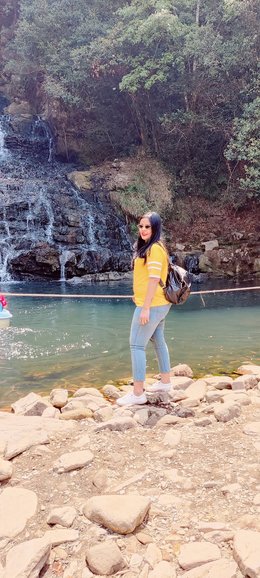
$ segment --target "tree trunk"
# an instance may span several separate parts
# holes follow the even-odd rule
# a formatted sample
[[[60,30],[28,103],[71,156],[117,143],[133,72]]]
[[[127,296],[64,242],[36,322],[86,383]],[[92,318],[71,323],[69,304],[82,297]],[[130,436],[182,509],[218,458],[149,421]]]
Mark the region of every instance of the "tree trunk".
[[[196,24],[199,28],[200,17],[200,14],[201,0],[197,0],[196,11]],[[194,56],[193,65],[193,73],[195,73],[196,69],[196,59]]]
[[[134,112],[137,120],[138,126],[138,130],[141,143],[141,149],[143,153],[144,153],[147,148],[148,148],[147,135],[145,119],[144,115],[140,109],[140,105],[139,104],[137,95],[131,93],[130,97]]]

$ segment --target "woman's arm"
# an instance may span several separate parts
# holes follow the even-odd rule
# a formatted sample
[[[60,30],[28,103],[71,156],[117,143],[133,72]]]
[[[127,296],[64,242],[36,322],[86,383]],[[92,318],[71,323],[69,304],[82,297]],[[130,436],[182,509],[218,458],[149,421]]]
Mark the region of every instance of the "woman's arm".
[[[149,322],[150,310],[150,306],[154,296],[156,292],[157,287],[160,280],[161,279],[157,278],[150,277],[148,281],[148,285],[146,294],[144,302],[144,304],[141,311],[139,321],[140,319],[140,324],[143,325]]]

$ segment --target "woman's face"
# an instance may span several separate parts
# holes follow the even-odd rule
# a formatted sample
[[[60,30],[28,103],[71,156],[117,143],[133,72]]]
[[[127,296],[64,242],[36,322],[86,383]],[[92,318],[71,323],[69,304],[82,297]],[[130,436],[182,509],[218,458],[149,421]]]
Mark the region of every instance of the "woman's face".
[[[143,217],[140,221],[138,226],[139,230],[139,234],[143,241],[148,242],[151,238],[152,234],[152,230],[150,221],[147,217]]]

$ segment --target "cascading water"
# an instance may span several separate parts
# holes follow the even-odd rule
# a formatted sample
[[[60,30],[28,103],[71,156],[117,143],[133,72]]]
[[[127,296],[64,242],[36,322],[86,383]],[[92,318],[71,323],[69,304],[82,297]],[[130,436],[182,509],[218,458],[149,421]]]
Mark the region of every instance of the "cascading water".
[[[191,255],[187,255],[185,258],[184,263],[184,267],[189,271],[192,282],[195,282],[200,283],[204,281],[202,280],[205,280],[206,275],[200,272],[199,265],[199,255],[197,254],[193,254]]]
[[[12,279],[41,278],[64,280],[77,276],[108,271],[129,271],[131,252],[131,245],[123,217],[116,215],[113,207],[101,185],[97,190],[95,183],[87,195],[79,191],[68,181],[66,173],[76,168],[57,162],[53,157],[53,138],[49,126],[39,117],[21,122],[21,127],[14,118],[1,115],[0,121],[0,281],[4,282]]]
[[[62,250],[61,248],[61,253],[59,257],[60,267],[60,281],[66,281],[66,265],[70,259],[75,259],[75,256],[73,252],[69,250]]]
[[[50,129],[48,125],[45,121],[42,120],[40,116],[37,116],[36,120],[35,121],[32,125],[32,140],[36,141],[36,143],[39,139],[47,140],[48,144],[48,162],[52,162],[53,158],[53,137]]]
[[[8,150],[5,145],[5,137],[6,133],[5,124],[4,126],[3,117],[2,119],[0,115],[0,163],[8,159],[8,154],[9,156]]]

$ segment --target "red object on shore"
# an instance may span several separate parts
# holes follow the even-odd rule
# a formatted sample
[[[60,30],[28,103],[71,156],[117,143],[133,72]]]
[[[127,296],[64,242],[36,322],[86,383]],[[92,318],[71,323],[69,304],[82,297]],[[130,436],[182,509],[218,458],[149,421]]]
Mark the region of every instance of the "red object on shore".
[[[7,302],[4,296],[2,295],[0,295],[0,304],[1,304],[3,308],[7,306]]]

